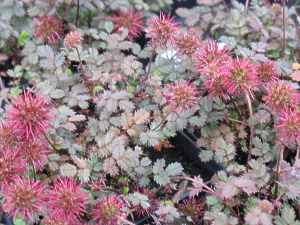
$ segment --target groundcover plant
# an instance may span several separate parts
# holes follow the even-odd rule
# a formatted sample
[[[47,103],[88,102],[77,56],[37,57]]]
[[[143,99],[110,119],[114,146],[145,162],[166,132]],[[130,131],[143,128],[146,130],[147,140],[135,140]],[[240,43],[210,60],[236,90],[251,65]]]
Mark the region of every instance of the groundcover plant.
[[[255,0],[242,2],[217,0],[177,1],[167,0],[1,0],[0,5],[0,211],[3,224],[28,225],[103,225],[141,224],[182,225],[188,224],[239,225],[300,225],[300,94],[298,85],[300,80],[300,22],[298,1],[270,1]]]

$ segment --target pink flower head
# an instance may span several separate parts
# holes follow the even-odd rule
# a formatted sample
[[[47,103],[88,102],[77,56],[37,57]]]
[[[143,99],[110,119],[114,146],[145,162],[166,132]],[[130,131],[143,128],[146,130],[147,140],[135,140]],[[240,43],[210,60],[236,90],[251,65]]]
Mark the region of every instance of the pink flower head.
[[[170,108],[172,110],[177,112],[181,112],[189,110],[194,108],[197,104],[198,98],[197,99],[198,92],[196,86],[192,83],[187,81],[181,80],[179,80],[174,83],[166,85],[166,87],[163,94],[167,102],[167,104]]]
[[[31,180],[25,179],[19,178],[21,177],[16,177],[12,183],[3,185],[2,192],[4,199],[3,209],[10,215],[15,218],[21,215],[26,221],[30,221],[32,222],[36,219],[38,215],[42,210],[44,203],[45,185],[38,181],[35,182]]]
[[[295,144],[298,139],[299,141],[300,135],[300,113],[294,110],[288,109],[289,110],[282,111],[279,116],[279,121],[276,127],[278,132],[278,136],[281,141],[285,143],[291,144]]]
[[[63,220],[61,221],[60,221],[56,219],[53,219],[45,218],[41,221],[43,225],[72,225],[67,223]]]
[[[245,59],[234,59],[228,66],[228,73],[224,78],[224,83],[228,93],[234,95],[238,95],[243,92],[246,92],[251,93],[253,88],[257,87],[258,81],[255,65],[250,62],[249,60]]]
[[[24,142],[22,147],[22,151],[24,154],[24,156],[29,166],[33,165],[34,169],[38,171],[44,170],[43,169],[44,167],[47,162],[48,158],[49,153],[50,155],[50,150],[47,142],[43,139],[34,139],[36,140],[26,141]]]
[[[82,223],[78,221],[79,222],[74,222],[70,223],[65,221],[64,219],[59,219],[61,220],[57,219],[53,218],[54,219],[50,218],[52,219],[48,218],[44,218],[41,222],[41,224],[46,225],[83,225]]]
[[[187,32],[182,34],[178,34],[175,38],[175,43],[179,53],[182,55],[186,55],[190,57],[201,47],[201,43],[200,39],[195,33],[193,30],[188,30]]]
[[[69,224],[74,224],[79,223],[80,216],[84,214],[85,210],[85,206],[88,199],[87,194],[81,190],[79,185],[71,178],[62,178],[64,179],[59,179],[54,183],[54,187],[49,191],[49,195],[47,199],[48,201],[48,211],[51,219],[56,219],[60,221],[64,221]]]
[[[41,16],[36,19],[36,21],[34,35],[39,41],[48,43],[49,44],[55,44],[60,40],[63,35],[64,31],[63,30],[63,25],[62,21],[57,18],[53,16]]]
[[[195,63],[195,67],[199,73],[205,75],[210,75],[208,76],[214,75],[219,72],[219,68],[223,67],[229,63],[230,63],[232,59],[231,58],[229,54],[229,52],[227,48],[221,48],[216,41],[209,41],[202,45],[202,48],[195,52],[194,57],[193,56]]]
[[[112,195],[100,200],[95,206],[93,210],[93,217],[94,219],[97,223],[97,225],[118,225],[122,223],[122,222],[126,217],[125,208],[125,204],[123,200],[119,197],[114,195]]]
[[[7,112],[7,118],[12,128],[16,134],[26,139],[34,139],[41,136],[45,134],[50,127],[51,122],[53,117],[52,113],[52,109],[48,101],[42,96],[37,94],[35,95],[28,91],[25,91],[22,95],[17,97],[18,98],[13,99],[12,103]]]
[[[76,31],[72,31],[68,33],[64,39],[64,46],[67,48],[76,48],[80,46],[81,45],[82,37],[80,33],[81,32]]]
[[[204,86],[207,90],[209,94],[210,97],[215,97],[217,96],[223,99],[227,99],[228,98],[228,94],[224,83],[224,73],[222,73],[222,67],[218,67],[220,68],[215,70],[215,71],[219,71],[219,73],[215,73],[210,76],[208,76],[204,82]]]
[[[266,105],[270,107],[273,111],[277,112],[290,108],[294,109],[299,102],[299,95],[288,83],[281,81],[276,81],[278,82],[273,82],[268,85],[267,88],[267,94],[264,98]]]
[[[118,12],[117,14],[111,17],[112,20],[114,24],[115,28],[116,31],[120,31],[121,28],[126,28],[128,31],[128,36],[129,40],[132,40],[140,36],[144,28],[144,21],[142,13],[135,11],[131,10],[127,11],[128,12],[122,11]]]
[[[259,78],[261,82],[265,83],[274,81],[278,80],[279,75],[278,72],[278,71],[273,61],[267,61],[269,62],[264,62],[260,63],[257,67],[257,72],[258,78]]]
[[[149,37],[150,39],[150,43],[152,47],[157,48],[162,48],[167,47],[169,43],[171,46],[175,45],[176,39],[176,35],[178,31],[179,30],[178,25],[175,21],[174,18],[161,12],[159,17],[157,16],[154,17],[149,20],[148,24],[148,28],[146,31],[148,39]]]
[[[19,151],[15,150],[14,151],[9,149],[0,149],[0,186],[1,186],[5,183],[10,183],[16,176],[23,175],[26,171],[26,163]]]
[[[179,208],[182,213],[186,216],[191,218],[193,222],[193,224],[197,224],[200,223],[202,216],[203,218],[204,212],[205,204],[201,201],[194,198],[190,198],[192,199],[187,199],[183,201],[183,202],[179,204]]]
[[[18,150],[21,145],[21,141],[19,137],[14,133],[12,128],[11,127],[8,123],[0,123],[0,150],[3,149]]]

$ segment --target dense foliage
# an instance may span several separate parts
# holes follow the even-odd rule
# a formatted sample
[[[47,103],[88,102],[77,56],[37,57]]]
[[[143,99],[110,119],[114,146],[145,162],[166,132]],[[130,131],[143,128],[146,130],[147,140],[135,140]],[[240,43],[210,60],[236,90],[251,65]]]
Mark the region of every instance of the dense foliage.
[[[298,83],[300,79],[300,30],[297,4],[290,5],[284,0],[272,4],[267,1],[253,0],[243,4],[236,1],[210,0],[197,0],[192,8],[175,8],[172,0],[83,0],[2,0],[0,6],[0,212],[11,217],[16,225],[88,225],[154,224],[273,225],[300,225],[299,199],[300,195],[300,96]]]

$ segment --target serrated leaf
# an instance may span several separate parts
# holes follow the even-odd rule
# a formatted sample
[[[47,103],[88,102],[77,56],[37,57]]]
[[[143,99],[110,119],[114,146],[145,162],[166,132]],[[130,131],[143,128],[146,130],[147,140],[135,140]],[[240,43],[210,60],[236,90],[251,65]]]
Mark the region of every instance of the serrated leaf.
[[[69,163],[65,163],[61,165],[60,168],[60,172],[61,176],[72,177],[74,177],[76,175],[77,171],[77,170],[76,166],[73,165]]]
[[[76,127],[74,123],[68,122],[60,126],[62,127],[69,131],[71,131],[71,132],[76,130]]]
[[[80,115],[76,115],[69,117],[69,121],[72,122],[78,122],[85,121],[86,120],[86,116],[81,114]]]
[[[146,209],[150,207],[149,199],[148,198],[146,195],[136,192],[132,193],[134,194],[129,194],[128,196],[128,200],[135,206],[141,205],[140,206],[144,209]]]
[[[77,173],[77,175],[80,180],[80,181],[85,183],[89,181],[90,179],[90,174],[91,172],[89,168],[85,168],[87,169],[79,169]]]
[[[155,182],[162,186],[163,186],[169,183],[170,181],[170,179],[168,175],[165,171],[161,172],[160,174],[154,175],[154,178]]]
[[[104,24],[104,26],[105,30],[109,33],[111,33],[114,27],[114,24],[110,21],[106,21]]]
[[[213,196],[207,196],[206,199],[206,203],[211,206],[217,205],[220,204],[220,203],[217,197]]]
[[[150,116],[150,113],[147,111],[143,109],[139,110],[134,113],[134,118],[135,124],[139,125],[147,122]]]
[[[207,114],[203,114],[200,116],[194,116],[189,119],[189,122],[191,125],[201,127],[205,125],[207,118]]]
[[[160,143],[160,136],[158,132],[154,131],[147,131],[149,132],[145,132],[141,133],[140,138],[140,142],[145,145],[150,146],[154,146]]]
[[[153,173],[156,174],[163,172],[165,167],[165,161],[164,159],[160,159],[156,161],[153,166]]]
[[[183,172],[183,168],[181,164],[177,162],[173,163],[172,163],[168,165],[166,169],[166,173],[170,176],[175,176],[179,175]]]
[[[22,31],[20,35],[19,35],[17,40],[18,44],[18,45],[23,46],[26,44],[30,37],[29,33],[25,31]]]
[[[296,218],[295,210],[293,208],[286,204],[285,203],[281,209],[280,216],[277,216],[276,221],[275,219],[275,224],[278,225],[300,225],[300,223]]]
[[[199,158],[200,158],[202,162],[208,162],[212,160],[214,155],[212,151],[208,150],[201,150],[199,154]]]
[[[55,89],[54,91],[50,92],[50,97],[54,99],[59,99],[64,97],[65,95],[64,91],[60,89]]]

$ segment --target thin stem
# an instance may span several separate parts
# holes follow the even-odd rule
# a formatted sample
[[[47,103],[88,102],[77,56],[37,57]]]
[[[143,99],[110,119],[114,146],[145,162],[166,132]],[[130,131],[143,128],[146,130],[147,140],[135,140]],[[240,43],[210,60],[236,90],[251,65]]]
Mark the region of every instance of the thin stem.
[[[253,111],[251,99],[249,93],[250,92],[245,92],[245,95],[248,108],[249,112],[249,125],[250,131],[249,138],[249,142],[247,162],[247,170],[249,167],[249,162],[251,158],[252,152],[252,146],[254,134],[254,128],[251,120],[253,116]]]
[[[229,95],[230,101],[231,102],[232,102],[240,118],[242,118],[242,113],[239,108],[236,102],[237,101],[233,101],[235,100],[230,96]]]
[[[246,14],[248,12],[249,4],[250,4],[250,0],[246,0],[245,6]]]
[[[280,176],[281,162],[283,159],[284,148],[281,144],[279,147],[280,148],[278,152],[278,156],[276,168],[276,181],[278,181]],[[276,182],[275,191],[275,196],[277,197],[279,189],[278,182]]]
[[[300,159],[299,158],[300,151],[300,147],[298,145],[296,154],[295,159],[296,160]]]
[[[286,9],[285,11],[286,5],[286,0],[283,0],[283,4],[282,9],[283,12],[282,15],[283,13],[282,18],[282,30],[283,34],[282,41],[282,50],[281,55],[283,59],[285,57],[286,41],[286,17],[285,19],[286,15]]]
[[[77,47],[75,48],[78,58],[79,62],[81,63],[81,61],[82,63],[81,58],[78,48]]]
[[[33,171],[33,176],[35,182],[37,180],[37,176],[35,168],[33,162],[31,161],[30,163]]]
[[[80,14],[80,7],[79,0],[77,0],[77,6],[76,19],[76,23],[75,23],[77,27],[79,26]]]
[[[234,122],[239,123],[245,126],[248,126],[248,124],[242,121],[238,120],[228,117],[227,119],[230,121]]]
[[[63,12],[62,16],[64,22],[65,18],[67,11],[67,5],[64,1],[62,6]]]
[[[151,129],[152,130],[156,131],[156,130],[161,128],[161,126],[165,124],[167,121],[168,116],[173,112],[167,112],[166,115],[163,115],[160,122],[155,128]],[[176,113],[178,115],[175,111],[174,113]]]
[[[154,52],[152,52],[150,58],[149,57],[148,69],[146,73],[146,77],[148,78],[151,71],[152,63],[153,59],[154,61],[154,56],[155,56]]]
[[[79,63],[79,70],[81,70],[82,66],[82,62],[81,58],[80,53],[77,47],[75,49],[78,57]]]
[[[54,151],[58,151],[58,150],[54,144],[50,141],[49,137],[45,134],[44,135],[44,136],[46,140],[51,147]]]
[[[299,159],[300,153],[300,142],[298,139],[297,142],[297,150],[295,158],[295,162],[296,161]]]
[[[1,77],[0,78],[0,90],[4,89],[3,90],[5,89],[5,87],[4,83]]]
[[[201,185],[202,185],[202,191],[207,192],[213,194],[217,193],[211,188],[203,182]],[[195,182],[195,179],[188,177],[183,177],[183,178],[192,182]],[[197,181],[196,182],[197,184]]]

